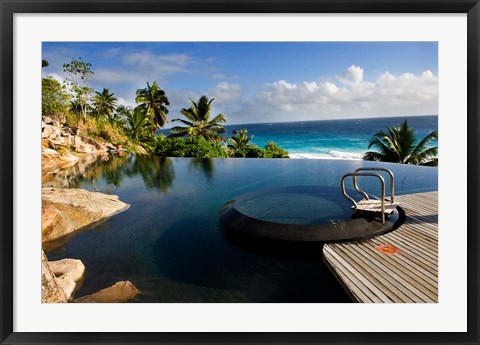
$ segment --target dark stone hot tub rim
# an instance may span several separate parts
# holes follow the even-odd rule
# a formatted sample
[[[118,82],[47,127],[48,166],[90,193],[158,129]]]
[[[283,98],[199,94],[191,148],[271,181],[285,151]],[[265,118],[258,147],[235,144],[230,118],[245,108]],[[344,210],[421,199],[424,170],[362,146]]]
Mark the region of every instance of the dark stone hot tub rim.
[[[383,225],[379,220],[369,220],[364,217],[359,217],[349,220],[331,224],[287,224],[264,220],[252,217],[241,212],[234,204],[239,201],[243,202],[249,198],[271,190],[272,192],[284,190],[287,188],[294,188],[295,186],[282,187],[267,189],[262,189],[244,194],[237,198],[226,203],[220,210],[220,220],[228,231],[243,235],[281,240],[306,242],[307,241],[326,242],[339,242],[363,240],[383,234],[398,228],[405,221],[405,214],[402,208],[398,206]]]

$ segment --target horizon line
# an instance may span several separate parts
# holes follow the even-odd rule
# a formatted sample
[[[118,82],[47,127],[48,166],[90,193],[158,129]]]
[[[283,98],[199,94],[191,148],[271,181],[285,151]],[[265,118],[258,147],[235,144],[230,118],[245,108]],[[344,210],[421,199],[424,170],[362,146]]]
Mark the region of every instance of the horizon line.
[[[438,116],[438,114],[425,114],[423,115],[406,115],[390,116],[368,117],[357,118],[357,117],[350,118],[334,119],[330,119],[308,120],[282,121],[257,122],[244,123],[240,123],[226,124],[224,126],[251,125],[262,124],[266,125],[271,124],[292,123],[301,122],[307,122],[330,121],[336,121],[359,120],[364,120],[389,118],[396,118],[417,117],[421,117]],[[172,127],[164,127],[159,129],[159,131],[169,129]]]

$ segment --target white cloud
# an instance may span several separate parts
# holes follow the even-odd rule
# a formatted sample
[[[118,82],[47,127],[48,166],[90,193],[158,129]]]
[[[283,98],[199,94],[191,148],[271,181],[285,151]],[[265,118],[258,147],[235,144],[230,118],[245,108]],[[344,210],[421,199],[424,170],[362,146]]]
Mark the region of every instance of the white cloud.
[[[92,82],[95,82],[97,84],[117,84],[126,83],[130,84],[135,83],[141,78],[140,80],[144,79],[144,72],[137,72],[129,71],[122,69],[98,69],[94,71],[94,75],[92,78]]]
[[[92,82],[99,85],[106,84],[113,84],[136,85],[140,80],[143,83],[154,80],[162,84],[167,83],[172,75],[180,73],[189,73],[195,64],[200,63],[192,57],[186,54],[157,54],[147,51],[140,52],[128,52],[122,55],[117,55],[122,67],[108,68],[95,68]],[[117,50],[113,49],[105,54],[118,54]]]
[[[255,96],[242,102],[240,110],[232,114],[235,122],[240,123],[259,121],[285,121],[364,117],[398,115],[422,115],[438,113],[438,78],[429,69],[418,75],[407,73],[396,75],[386,72],[380,75],[372,82],[364,80],[364,71],[360,66],[351,65],[343,75],[336,76],[335,80],[309,81],[294,83],[285,80],[281,80],[266,84],[257,91]]]
[[[360,84],[363,80],[364,71],[361,67],[353,65],[351,65],[347,70],[345,74],[341,76],[337,76],[337,79],[343,84],[349,85],[353,85]]]
[[[223,80],[228,78],[228,75],[224,73],[214,73],[209,76],[213,79],[223,79]]]
[[[126,65],[138,68],[142,70],[149,71],[152,73],[169,74],[187,71],[187,66],[192,58],[185,54],[168,54],[166,55],[156,54],[146,51],[141,52],[127,53],[122,58],[122,62]]]
[[[136,107],[136,103],[134,102],[132,102],[122,97],[117,97],[117,104],[132,108],[132,109]]]
[[[395,76],[387,72],[381,75],[377,80],[377,87],[380,95],[388,98],[384,101],[394,104],[422,104],[432,101],[436,103],[438,100],[438,78],[430,71],[428,70],[423,72],[420,76],[416,76],[410,73],[405,73],[398,76]]]
[[[214,97],[215,101],[223,103],[224,102],[228,102],[236,100],[240,98],[242,94],[242,89],[241,85],[225,82],[221,82],[207,92],[208,97]]]

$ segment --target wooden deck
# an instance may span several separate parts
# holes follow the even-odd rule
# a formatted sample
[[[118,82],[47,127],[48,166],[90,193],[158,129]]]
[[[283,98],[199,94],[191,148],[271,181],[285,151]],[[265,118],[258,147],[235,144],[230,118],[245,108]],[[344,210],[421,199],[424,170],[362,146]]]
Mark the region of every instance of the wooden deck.
[[[381,200],[372,200],[374,199],[366,200],[365,199],[360,201],[357,204],[357,210],[364,211],[375,212],[379,213],[382,211],[381,204]],[[384,201],[384,213],[387,214],[391,214],[395,209],[398,205],[398,202],[392,203],[388,201]]]
[[[367,240],[354,242],[326,244],[323,250],[325,262],[355,302],[370,303],[391,303],[395,302],[420,303],[433,303],[438,302],[438,192],[430,192],[397,196],[395,200],[405,211],[407,217],[405,223],[399,228],[389,233]],[[385,245],[393,246],[398,252],[391,254],[384,253],[377,248]]]

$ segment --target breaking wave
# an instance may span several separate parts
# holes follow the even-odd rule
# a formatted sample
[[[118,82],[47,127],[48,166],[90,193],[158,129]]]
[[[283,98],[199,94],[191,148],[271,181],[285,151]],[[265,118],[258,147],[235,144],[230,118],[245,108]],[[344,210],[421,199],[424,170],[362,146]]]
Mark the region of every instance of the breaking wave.
[[[290,158],[299,159],[343,159],[358,160],[362,160],[363,153],[348,152],[344,151],[339,151],[331,150],[327,154],[311,153],[289,153]]]

